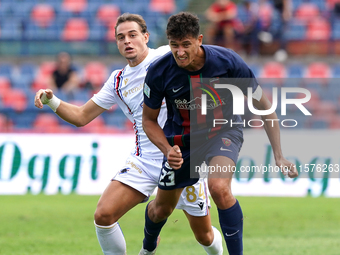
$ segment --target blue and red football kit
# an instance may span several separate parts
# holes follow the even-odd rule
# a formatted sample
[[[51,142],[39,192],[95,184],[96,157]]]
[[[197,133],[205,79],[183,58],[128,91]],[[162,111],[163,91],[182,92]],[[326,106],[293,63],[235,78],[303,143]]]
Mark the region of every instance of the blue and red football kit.
[[[214,88],[215,83],[227,83],[237,86],[246,96],[248,87],[254,92],[258,85],[253,73],[242,59],[233,51],[222,47],[209,45],[202,45],[205,55],[205,64],[199,71],[191,72],[178,66],[171,52],[165,55],[150,66],[144,83],[144,103],[153,110],[161,107],[163,98],[165,98],[168,112],[167,120],[163,130],[170,145],[178,145],[181,149],[184,161],[182,167],[175,171],[170,171],[165,165],[160,176],[159,189],[173,189],[191,185],[198,180],[195,170],[196,166],[200,166],[203,161],[209,162],[212,157],[220,155],[229,157],[236,163],[243,140],[242,125],[230,125],[231,122],[236,123],[242,123],[241,116],[233,114],[233,96],[230,90],[223,88]],[[202,94],[207,94],[207,114],[203,115],[201,111],[202,101]],[[214,126],[214,119],[227,119],[229,124]]]

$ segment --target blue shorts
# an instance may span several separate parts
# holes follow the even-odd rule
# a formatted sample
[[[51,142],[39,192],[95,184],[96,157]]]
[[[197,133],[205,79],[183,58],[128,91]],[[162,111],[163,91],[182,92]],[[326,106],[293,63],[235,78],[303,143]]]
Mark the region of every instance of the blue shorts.
[[[236,164],[238,159],[239,153],[243,143],[243,134],[242,130],[232,130],[224,131],[207,141],[201,144],[191,144],[191,148],[181,147],[182,155],[184,162],[181,168],[177,170],[170,169],[165,157],[159,179],[158,188],[165,190],[172,190],[178,188],[182,188],[192,185],[198,181],[200,177],[197,169],[204,161],[208,164],[213,157],[218,156],[224,156],[233,160]]]

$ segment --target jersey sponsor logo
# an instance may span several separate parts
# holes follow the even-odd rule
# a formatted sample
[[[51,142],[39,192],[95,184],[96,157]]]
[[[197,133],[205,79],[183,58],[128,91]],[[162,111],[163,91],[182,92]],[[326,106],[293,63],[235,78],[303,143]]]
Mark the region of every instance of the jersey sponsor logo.
[[[180,100],[182,99],[177,99],[174,101],[177,109],[192,110],[201,109],[201,99],[200,97],[196,97],[196,98],[188,102],[186,99]],[[210,109],[214,109],[219,106],[221,105],[219,100],[215,103],[212,99],[207,99],[208,103],[207,108]],[[226,105],[226,104],[223,98],[221,98],[222,105]]]
[[[202,202],[198,203],[198,205],[199,206],[201,210],[203,210],[204,204],[205,203]]]
[[[174,88],[171,90],[175,93],[176,93],[181,90],[184,86],[181,87],[176,89]]]
[[[144,85],[144,93],[149,99],[150,97],[150,88],[147,84],[146,82]]]
[[[136,169],[141,175],[142,171],[135,163],[131,161],[127,161],[126,164],[130,165],[131,167],[135,169]]]
[[[126,97],[131,94],[133,94],[139,91],[143,88],[143,84],[140,84],[140,85],[131,89],[127,90],[126,90],[122,93],[124,97]]]

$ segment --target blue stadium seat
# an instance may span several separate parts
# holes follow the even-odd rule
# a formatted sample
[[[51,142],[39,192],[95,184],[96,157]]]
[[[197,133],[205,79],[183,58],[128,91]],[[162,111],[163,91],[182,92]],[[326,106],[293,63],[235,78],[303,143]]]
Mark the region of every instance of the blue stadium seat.
[[[300,78],[304,77],[304,73],[305,67],[301,64],[295,63],[297,64],[290,64],[286,66],[287,73],[287,77],[290,78]]]
[[[335,21],[333,25],[332,32],[332,39],[335,40],[340,40],[340,21],[338,20],[339,21]]]
[[[33,21],[29,21],[27,24],[24,34],[24,38],[28,40],[43,40],[41,41],[50,40],[59,40],[61,31],[61,27],[58,22],[53,22],[50,26],[46,27],[41,27],[37,25]]]
[[[120,108],[118,110],[117,108],[114,112],[110,111],[107,111],[102,114],[103,117],[106,125],[123,129],[125,128],[125,124],[127,120],[125,115]]]
[[[89,40],[97,40],[95,41],[104,40],[106,39],[107,27],[102,24],[101,22],[95,20],[89,24]]]
[[[288,24],[288,25],[285,31],[284,36],[288,41],[293,40],[303,40],[306,38],[306,34],[307,28],[305,24],[301,22],[295,20],[291,20]]]
[[[2,20],[0,26],[2,27],[0,28],[1,32],[0,35],[0,39],[5,40],[21,40],[22,38],[22,33],[23,25],[21,20],[12,17],[12,18]]]
[[[318,7],[320,11],[325,11],[326,9],[326,1],[324,0],[310,0],[310,2],[314,4]],[[291,1],[294,2],[296,1]]]

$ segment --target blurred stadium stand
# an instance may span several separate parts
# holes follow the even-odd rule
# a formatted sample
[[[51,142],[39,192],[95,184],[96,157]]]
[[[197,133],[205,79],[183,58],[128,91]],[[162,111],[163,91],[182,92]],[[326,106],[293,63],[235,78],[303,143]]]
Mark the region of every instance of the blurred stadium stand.
[[[115,44],[114,28],[117,16],[125,12],[138,13],[144,16],[151,34],[149,46],[156,47],[167,42],[164,29],[169,16],[184,9],[199,13],[204,30],[203,6],[208,6],[212,1],[170,0],[0,0],[0,132],[96,132],[100,133],[121,132],[127,129],[131,131],[131,125],[120,109],[115,108],[106,112],[86,127],[76,128],[61,120],[46,106],[42,111],[34,107],[33,102],[36,91],[41,88],[46,88],[46,80],[53,70],[54,66],[53,57],[61,51],[66,51],[73,55],[77,72],[82,79],[82,88],[70,94],[56,93],[60,98],[72,103],[80,105],[90,99],[95,92],[99,90],[112,71],[123,67],[125,62],[113,61],[120,56]],[[300,128],[327,128],[336,129],[340,128],[340,65],[334,61],[329,61],[331,57],[340,55],[340,14],[337,14],[334,7],[340,0],[293,0],[293,16],[286,26],[283,37],[286,41],[286,47],[289,57],[284,63],[275,61],[271,58],[277,48],[264,45],[260,48],[259,57],[246,59],[254,73],[258,77],[265,91],[271,97],[271,87],[305,87],[311,91],[312,99],[305,105],[313,114],[313,118],[307,118],[295,107],[288,107],[287,117],[298,119]],[[277,13],[269,8],[261,10],[263,22],[274,35],[280,25]]]

